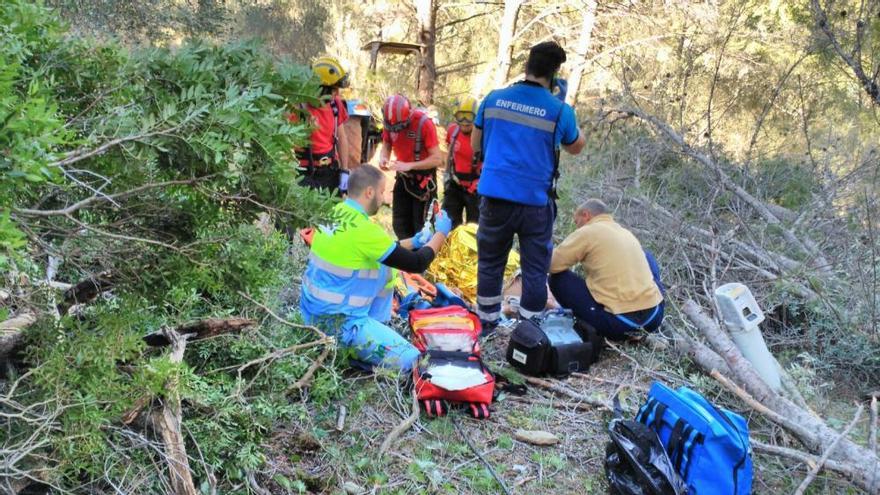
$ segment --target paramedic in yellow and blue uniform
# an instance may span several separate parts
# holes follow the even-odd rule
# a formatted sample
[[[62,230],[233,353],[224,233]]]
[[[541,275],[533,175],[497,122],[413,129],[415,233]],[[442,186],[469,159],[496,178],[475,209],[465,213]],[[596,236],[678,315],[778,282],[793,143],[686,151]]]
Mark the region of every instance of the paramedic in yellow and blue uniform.
[[[334,207],[331,224],[320,226],[316,231],[312,241],[309,261],[303,278],[300,306],[306,322],[315,325],[336,336],[342,345],[353,349],[357,361],[370,366],[382,366],[408,371],[419,357],[419,351],[387,324],[391,317],[395,269],[417,274],[427,269],[452,228],[451,221],[445,211],[438,213],[433,229],[427,225],[415,237],[397,242],[378,224],[370,219],[380,209],[386,178],[378,168],[364,164],[351,173],[348,184],[348,199]]]

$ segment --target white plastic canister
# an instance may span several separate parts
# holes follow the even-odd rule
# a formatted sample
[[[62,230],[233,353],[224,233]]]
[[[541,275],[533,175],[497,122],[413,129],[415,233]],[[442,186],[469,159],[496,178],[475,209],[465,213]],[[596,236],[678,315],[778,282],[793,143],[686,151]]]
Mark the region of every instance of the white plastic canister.
[[[781,381],[776,362],[766,345],[758,325],[766,318],[747,286],[740,283],[729,283],[715,289],[715,298],[721,317],[735,344],[768,386],[777,391],[781,389]]]

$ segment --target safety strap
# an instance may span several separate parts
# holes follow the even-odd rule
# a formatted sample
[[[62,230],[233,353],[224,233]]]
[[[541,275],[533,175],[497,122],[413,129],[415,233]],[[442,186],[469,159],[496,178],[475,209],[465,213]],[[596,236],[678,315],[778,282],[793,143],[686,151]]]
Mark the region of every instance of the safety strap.
[[[650,316],[641,324],[637,324],[625,316],[621,314],[615,314],[614,316],[619,320],[627,325],[631,328],[635,330],[643,330],[645,326],[649,325],[659,313],[660,309],[659,303],[654,309]]]
[[[560,120],[566,104],[563,103],[554,123],[551,141],[554,146],[554,158],[553,171],[551,179],[550,189],[548,191],[548,195],[552,201],[558,200],[557,185],[558,179],[560,176],[559,170],[560,160],[560,148],[555,145],[555,137],[558,126]]]
[[[657,432],[659,432],[662,425],[662,420],[665,413],[668,407],[667,405],[658,402],[655,409],[654,415],[652,419],[652,428]]]
[[[422,113],[417,127],[415,139],[414,152],[414,161],[416,162],[421,161],[421,154],[423,145],[422,130],[425,122],[428,118],[427,114]]]
[[[469,414],[476,419],[485,419],[490,416],[490,412],[487,403],[476,403],[472,402],[468,403],[469,409]]]
[[[318,164],[319,160],[329,156],[331,160],[336,162],[337,166],[341,163],[338,151],[338,147],[339,109],[336,98],[332,98],[329,103],[333,114],[334,127],[333,128],[333,142],[331,151],[329,153],[318,155],[315,154],[311,145],[304,148],[307,160],[307,164],[305,168],[310,174],[314,172]],[[309,113],[307,104],[303,103],[299,106],[304,112]]]
[[[452,175],[455,173],[455,164],[454,160],[455,146],[461,129],[459,125],[456,124],[452,133],[450,140],[447,162],[448,169]]]
[[[704,435],[696,430],[689,424],[682,419],[678,419],[673,426],[666,443],[666,449],[677,472],[681,474],[683,479],[687,479],[695,446],[704,442]],[[640,409],[635,420],[647,425],[659,435],[663,420],[668,406],[652,398]]]
[[[704,435],[693,429],[693,438],[686,444],[685,451],[686,459],[683,466],[678,470],[682,475],[682,479],[687,479],[692,462],[692,458],[694,447],[698,444],[702,444],[704,441]]]
[[[451,136],[447,161],[447,177],[452,179],[464,188],[471,194],[477,185],[473,183],[480,177],[477,172],[478,166],[477,154],[474,152],[470,165],[470,171],[466,173],[459,172],[455,162],[455,146],[461,131],[460,125],[456,124]]]
[[[330,104],[332,111],[334,120],[333,137],[333,151],[334,157],[337,161],[338,164],[340,161],[338,150],[338,139],[339,117],[339,110],[336,97],[330,100]]]
[[[678,470],[681,464],[682,450],[684,438],[683,432],[686,426],[685,420],[679,418],[675,423],[666,446],[674,467]]]
[[[429,417],[440,417],[446,415],[447,410],[442,400],[422,400],[422,406],[424,410]]]

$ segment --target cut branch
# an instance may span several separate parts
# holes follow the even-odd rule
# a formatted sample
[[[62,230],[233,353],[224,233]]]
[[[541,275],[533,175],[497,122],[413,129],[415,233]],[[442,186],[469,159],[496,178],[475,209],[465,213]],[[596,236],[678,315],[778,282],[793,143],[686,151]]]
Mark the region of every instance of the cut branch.
[[[274,319],[280,323],[295,329],[306,329],[315,332],[322,339],[328,339],[328,336],[321,330],[314,326],[308,325],[302,325],[291,322],[279,316],[269,308],[263,304],[258,302],[244,292],[239,291],[238,294],[265,311]]]
[[[417,395],[413,389],[412,398],[412,407],[411,414],[395,427],[389,434],[382,443],[379,450],[379,455],[382,456],[399,436],[410,428],[411,428],[418,418],[420,414]]]
[[[256,321],[251,319],[236,317],[231,318],[212,318],[200,320],[182,325],[174,329],[177,333],[187,336],[188,341],[195,341],[226,334],[239,333],[243,330],[252,326],[256,325]],[[155,347],[167,346],[171,344],[164,331],[159,331],[144,336],[143,339],[148,345]]]
[[[808,466],[815,466],[818,462],[818,457],[795,449],[768,444],[751,438],[750,443],[756,452],[782,457],[804,463]],[[824,466],[828,469],[845,476],[849,481],[853,481],[857,474],[853,471],[852,467],[836,461],[830,460],[826,460]]]
[[[827,448],[816,464],[812,467],[803,481],[797,489],[794,495],[803,495],[809,485],[815,478],[837,446],[840,440],[847,437],[858,421],[861,417],[864,407],[859,405],[854,417],[850,424],[844,430]]]
[[[326,345],[324,349],[317,359],[310,366],[301,378],[288,388],[288,393],[295,390],[302,390],[310,385],[315,373],[323,364],[326,359],[329,355],[334,346],[330,345]]]
[[[524,376],[525,381],[533,385],[536,385],[551,391],[568,397],[573,399],[596,407],[600,407],[610,411],[614,410],[613,405],[607,401],[588,396],[569,389],[560,384],[539,378],[534,377]]]
[[[58,167],[64,167],[92,157],[100,155],[112,148],[128,142],[140,141],[157,136],[168,136],[172,135],[183,127],[190,121],[203,113],[207,110],[207,105],[195,111],[189,115],[178,124],[172,127],[145,132],[114,139],[103,144],[91,150],[76,150],[67,154],[64,158],[51,164],[51,166]]]
[[[878,401],[877,396],[872,396],[870,406],[870,416],[871,418],[869,426],[869,449],[873,452],[877,453],[877,440],[878,418]]]
[[[779,229],[785,240],[810,257],[813,262],[813,266],[821,271],[827,276],[831,276],[830,265],[823,255],[811,245],[797,237],[793,231],[783,224],[779,218],[771,211],[770,207],[734,182],[711,157],[690,146],[681,135],[660,119],[635,108],[621,110],[622,113],[634,116],[648,123],[667,139],[675,144],[685,155],[690,157],[714,172],[722,185],[733,193],[751,207],[769,224]]]

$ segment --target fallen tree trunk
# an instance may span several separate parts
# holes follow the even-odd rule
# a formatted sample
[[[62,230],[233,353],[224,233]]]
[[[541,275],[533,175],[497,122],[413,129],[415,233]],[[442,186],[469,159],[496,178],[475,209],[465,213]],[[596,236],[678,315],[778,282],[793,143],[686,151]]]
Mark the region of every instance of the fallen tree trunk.
[[[5,358],[15,350],[21,343],[23,339],[25,329],[37,321],[34,313],[30,312],[24,312],[0,323],[0,358]]]
[[[683,312],[694,325],[703,333],[710,345],[725,361],[730,371],[730,377],[752,397],[777,415],[786,418],[786,423],[792,422],[800,426],[793,431],[787,428],[788,424],[779,424],[789,431],[812,452],[819,453],[825,452],[838,440],[838,444],[830,458],[843,464],[853,473],[853,483],[870,493],[880,493],[880,461],[877,454],[845,438],[840,438],[840,433],[832,429],[820,418],[806,411],[775,392],[762,380],[750,363],[742,354],[730,338],[713,320],[709,318],[693,300],[687,300],[683,307]],[[771,415],[767,418],[773,421],[778,417]],[[709,363],[698,363],[705,369]]]

